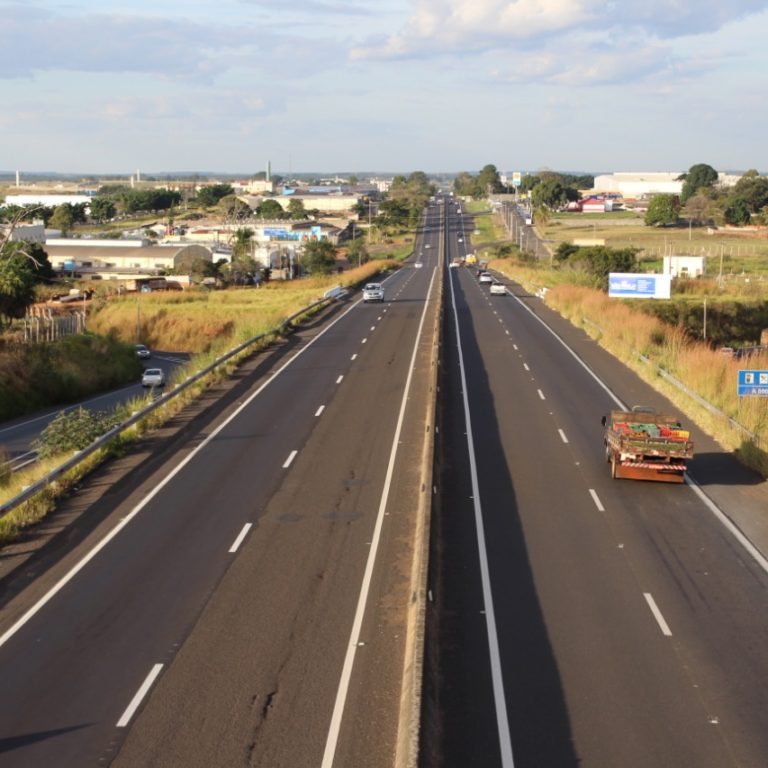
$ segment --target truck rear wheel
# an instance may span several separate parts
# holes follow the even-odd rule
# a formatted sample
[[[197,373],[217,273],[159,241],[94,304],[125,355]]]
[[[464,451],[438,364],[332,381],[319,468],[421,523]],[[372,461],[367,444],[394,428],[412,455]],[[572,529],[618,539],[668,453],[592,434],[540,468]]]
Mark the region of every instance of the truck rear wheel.
[[[617,461],[616,456],[614,453],[611,458],[611,478],[616,480],[617,476]]]

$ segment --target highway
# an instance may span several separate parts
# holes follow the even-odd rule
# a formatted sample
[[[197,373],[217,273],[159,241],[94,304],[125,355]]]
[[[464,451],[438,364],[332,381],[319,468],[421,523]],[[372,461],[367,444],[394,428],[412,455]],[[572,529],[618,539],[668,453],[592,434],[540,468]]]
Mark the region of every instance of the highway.
[[[262,355],[239,371],[228,398],[175,432],[170,429],[127,478],[98,474],[79,501],[84,524],[61,536],[17,577],[20,585],[4,584],[1,620],[0,759],[4,768],[55,765],[60,768],[94,765],[139,766],[389,766],[397,749],[401,696],[416,517],[432,490],[424,484],[424,444],[433,427],[424,421],[429,408],[438,303],[440,232],[435,225],[420,239],[422,268],[406,266],[386,279],[384,304],[345,303],[292,338],[278,354]]]
[[[768,763],[768,576],[764,568],[740,546],[691,487],[611,479],[603,454],[601,416],[621,404],[644,403],[675,412],[673,406],[519,286],[510,286],[508,296],[491,296],[469,267],[448,270],[438,425],[438,496],[433,522],[429,585],[433,599],[429,615],[421,766],[604,768],[764,766]],[[693,436],[703,456],[690,470],[703,481],[715,464],[721,481],[730,475],[734,499],[742,472],[694,426]],[[448,217],[447,259],[463,254],[458,238],[464,227],[455,213]]]
[[[383,768],[402,764],[404,673],[407,668],[408,609],[416,599],[411,563],[419,549],[418,515],[431,505],[430,561],[419,768],[680,768],[764,767],[768,762],[768,573],[712,512],[703,493],[723,504],[749,504],[748,475],[692,424],[697,453],[689,474],[701,487],[612,480],[603,454],[601,417],[615,406],[642,403],[673,412],[675,407],[538,300],[511,283],[505,296],[491,296],[472,268],[447,269],[448,262],[471,251],[472,218],[455,201],[429,205],[411,262],[384,280],[386,302],[366,305],[350,296],[270,352],[254,356],[220,392],[99,473],[63,506],[61,532],[23,568],[0,581],[0,762],[4,768],[107,766],[119,768],[222,766]],[[431,424],[433,355],[441,322],[437,417]],[[434,478],[423,459],[434,435]]]

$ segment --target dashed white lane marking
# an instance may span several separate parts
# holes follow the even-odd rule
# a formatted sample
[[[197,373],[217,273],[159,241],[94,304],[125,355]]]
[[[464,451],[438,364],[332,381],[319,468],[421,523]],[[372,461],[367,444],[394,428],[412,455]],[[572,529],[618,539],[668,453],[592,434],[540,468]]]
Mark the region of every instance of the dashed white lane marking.
[[[567,437],[562,429],[558,429],[558,432],[563,442],[567,444],[569,442]]]
[[[546,399],[544,394],[541,389],[537,389],[537,392],[541,400],[545,400]]]
[[[672,633],[654,599],[650,593],[644,593],[644,597],[662,632],[666,636],[672,636]]]
[[[344,377],[345,376],[341,375],[337,377],[336,383],[337,385],[341,383]]]
[[[529,368],[528,364],[524,363],[523,366],[526,371],[530,371],[530,366]]]
[[[605,509],[600,500],[595,490],[593,489],[589,489],[589,492],[597,508],[600,512],[604,512]]]
[[[367,343],[367,338],[364,338],[361,343],[363,344]]]
[[[248,533],[252,527],[252,523],[246,523],[236,539],[235,540],[229,550],[229,553],[235,553],[239,548]]]
[[[518,350],[518,348],[517,344],[513,343],[513,348],[516,350]]]
[[[163,668],[163,664],[158,663],[154,665],[152,669],[133,698],[125,711],[117,723],[115,727],[122,728],[127,726],[140,705]]]
[[[356,353],[352,355],[350,359],[353,361],[357,358],[357,353]]]
[[[321,415],[325,408],[325,405],[321,405],[315,413],[315,416],[318,417]]]
[[[291,465],[298,453],[298,450],[293,450],[288,457],[282,466],[285,470]]]
[[[375,326],[371,326],[370,329],[370,331],[374,331],[375,330]]]

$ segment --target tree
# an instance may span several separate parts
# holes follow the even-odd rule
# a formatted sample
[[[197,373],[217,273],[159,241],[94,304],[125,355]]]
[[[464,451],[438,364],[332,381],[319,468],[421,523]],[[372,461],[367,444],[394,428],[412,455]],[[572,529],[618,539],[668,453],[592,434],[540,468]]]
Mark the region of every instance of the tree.
[[[0,315],[6,318],[11,319],[23,317],[27,309],[34,301],[35,292],[34,288],[36,280],[35,271],[35,264],[25,251],[26,243],[18,242],[6,242],[0,254]]]
[[[649,203],[644,219],[645,224],[649,226],[664,226],[676,224],[679,220],[680,200],[676,195],[668,194],[660,194],[652,197]]]
[[[768,203],[768,178],[760,175],[756,170],[752,169],[746,172],[733,187],[732,193],[732,197],[740,199],[747,203],[751,213],[759,213]]]
[[[109,220],[115,217],[116,211],[116,206],[112,199],[107,197],[97,196],[92,199],[90,203],[90,216],[92,220],[101,223]]]
[[[718,180],[718,174],[716,170],[709,165],[701,163],[691,166],[687,173],[683,174],[678,178],[684,182],[681,195],[681,201],[684,205],[689,198],[696,194],[700,189],[705,188],[713,187]]]
[[[232,260],[240,258],[248,257],[252,255],[253,239],[255,233],[253,229],[247,227],[245,228],[240,228],[235,231],[234,239],[232,245]]]
[[[51,228],[61,230],[63,236],[68,235],[72,229],[74,222],[71,207],[67,204],[63,204],[56,207],[49,222]]]
[[[727,224],[738,226],[750,224],[751,220],[750,206],[745,199],[738,197],[733,197],[724,210],[724,217]]]
[[[233,187],[229,184],[216,184],[203,187],[197,192],[197,200],[199,204],[205,207],[210,207],[215,205],[223,198],[234,193]]]
[[[240,221],[249,218],[251,214],[251,209],[249,205],[238,198],[235,194],[227,195],[220,199],[217,206],[222,212],[228,221]]]
[[[711,198],[703,192],[701,192],[688,199],[684,207],[684,212],[687,219],[693,224],[698,225],[702,225],[706,222],[711,221],[713,217],[712,204]]]
[[[291,220],[305,220],[307,216],[303,200],[299,198],[293,198],[289,200],[287,211]]]
[[[284,218],[284,212],[282,206],[275,200],[270,198],[260,202],[256,209],[256,214],[263,219],[274,220]]]
[[[362,238],[357,238],[350,241],[348,246],[347,257],[350,264],[357,264],[358,267],[368,262],[369,258],[369,254]]]
[[[502,189],[501,181],[496,166],[492,164],[486,164],[481,170],[478,176],[478,185],[483,195],[487,196],[491,194],[500,192]]]
[[[534,189],[542,180],[538,175],[532,174],[527,174],[522,177],[519,192],[522,194],[526,194]]]
[[[570,201],[574,201],[579,199],[579,191],[571,187],[565,186],[557,179],[552,178],[542,181],[534,187],[532,194],[532,199],[534,207],[545,206],[551,210],[559,209]]]
[[[326,239],[321,240],[307,242],[303,247],[302,264],[307,273],[315,275],[320,274],[331,274],[336,268],[336,249],[332,243]]]

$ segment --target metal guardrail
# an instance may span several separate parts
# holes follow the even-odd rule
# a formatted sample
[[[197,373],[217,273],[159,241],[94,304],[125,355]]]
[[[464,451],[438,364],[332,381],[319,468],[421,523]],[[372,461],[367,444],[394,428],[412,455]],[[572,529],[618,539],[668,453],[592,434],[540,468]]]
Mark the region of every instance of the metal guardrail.
[[[109,442],[200,380],[231,359],[265,338],[282,332],[295,320],[308,312],[342,298],[348,290],[339,286],[326,292],[323,298],[305,307],[291,315],[273,329],[250,339],[242,343],[228,352],[216,358],[214,362],[179,383],[169,392],[165,392],[146,406],[95,440],[86,448],[76,452],[72,457],[53,469],[38,481],[27,487],[20,493],[0,505],[0,519],[47,488],[58,478],[70,471],[87,458],[110,443]]]

